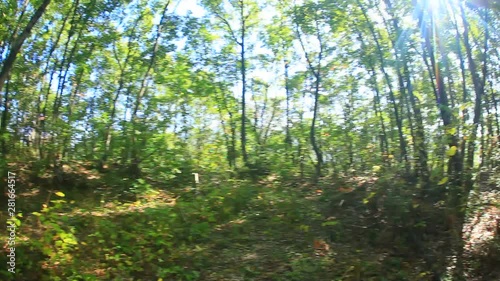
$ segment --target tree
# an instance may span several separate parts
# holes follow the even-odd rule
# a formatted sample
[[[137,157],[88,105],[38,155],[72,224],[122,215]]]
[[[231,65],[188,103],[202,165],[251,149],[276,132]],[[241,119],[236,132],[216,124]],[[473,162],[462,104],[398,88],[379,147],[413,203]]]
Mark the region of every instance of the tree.
[[[239,69],[241,77],[241,128],[240,132],[241,150],[244,164],[248,167],[247,137],[246,124],[247,114],[246,116],[247,106],[246,102],[247,96],[247,53],[248,45],[247,41],[252,28],[256,23],[259,8],[257,4],[254,2],[246,0],[237,0],[227,2],[233,11],[225,11],[225,1],[207,1],[203,3],[215,16],[220,22],[228,37],[240,48]]]

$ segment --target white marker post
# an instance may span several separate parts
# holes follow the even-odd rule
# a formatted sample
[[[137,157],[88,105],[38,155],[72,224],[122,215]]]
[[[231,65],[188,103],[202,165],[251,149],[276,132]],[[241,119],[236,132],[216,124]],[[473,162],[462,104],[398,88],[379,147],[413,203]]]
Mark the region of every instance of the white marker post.
[[[196,193],[198,193],[197,186],[199,183],[199,174],[197,173],[192,173],[194,176],[194,183],[193,187],[196,191]]]

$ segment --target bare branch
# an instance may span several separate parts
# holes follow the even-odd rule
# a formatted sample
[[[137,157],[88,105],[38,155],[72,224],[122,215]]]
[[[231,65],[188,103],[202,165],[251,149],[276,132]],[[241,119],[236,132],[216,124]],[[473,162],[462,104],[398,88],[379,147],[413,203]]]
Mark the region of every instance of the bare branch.
[[[230,24],[227,19],[220,15],[220,13],[215,11],[214,13],[216,16],[218,18],[225,24],[228,30],[229,31],[232,38],[237,44],[241,46],[242,44],[237,38],[234,31],[233,30]]]
[[[317,79],[319,75],[315,69],[310,58],[309,54],[306,49],[301,36],[299,28],[299,25],[296,21],[296,31],[297,37],[299,40],[300,44],[305,56],[307,62],[310,70]]]

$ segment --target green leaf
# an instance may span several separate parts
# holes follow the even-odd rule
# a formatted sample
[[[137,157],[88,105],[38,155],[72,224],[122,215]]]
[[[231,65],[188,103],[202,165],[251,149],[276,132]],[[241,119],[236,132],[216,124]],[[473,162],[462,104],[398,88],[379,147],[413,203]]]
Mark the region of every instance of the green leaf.
[[[419,102],[422,102],[423,98],[421,94],[415,91],[414,93],[413,93],[416,98],[417,98]]]
[[[57,192],[53,193],[57,196],[61,197],[65,197],[65,194],[64,193],[59,191],[60,192]]]
[[[438,184],[439,185],[443,185],[447,183],[449,179],[448,177],[444,177]]]
[[[446,133],[450,135],[455,135],[457,131],[457,129],[455,128],[451,128],[447,130]]]
[[[371,201],[369,200],[372,199],[376,194],[376,192],[371,192],[367,197],[363,199],[363,203],[366,204],[367,204]]]
[[[456,154],[457,150],[457,147],[455,146],[451,146],[446,153],[448,155],[446,156],[452,157]]]
[[[13,221],[17,228],[18,227],[21,225],[21,221],[18,219],[14,217],[12,219],[11,217],[12,223]]]
[[[323,223],[322,222],[322,226],[334,226],[338,224],[340,222],[336,221],[328,221]]]
[[[300,224],[299,229],[305,232],[308,232],[310,227],[306,225],[301,225]]]

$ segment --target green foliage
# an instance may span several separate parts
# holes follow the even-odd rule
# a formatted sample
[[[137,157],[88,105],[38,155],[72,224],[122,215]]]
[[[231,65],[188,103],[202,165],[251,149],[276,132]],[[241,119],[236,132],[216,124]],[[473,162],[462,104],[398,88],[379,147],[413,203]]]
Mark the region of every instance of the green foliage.
[[[75,227],[70,224],[69,218],[66,213],[61,216],[61,212],[66,211],[68,202],[66,200],[58,199],[52,199],[47,207],[46,204],[40,212],[31,213],[37,218],[40,229],[43,234],[40,239],[30,244],[30,248],[35,252],[40,252],[47,257],[44,262],[43,267],[50,268],[48,271],[55,275],[61,274],[58,268],[65,268],[74,262],[73,257],[74,252],[79,249],[79,242],[75,234]],[[56,192],[55,195],[64,198],[65,194],[61,192]]]
[[[283,279],[278,280],[295,280],[297,281],[306,279],[311,280],[320,280],[318,279],[314,279],[315,273],[325,270],[324,265],[316,259],[311,257],[304,257],[300,255],[295,255],[290,257],[291,263],[290,262],[291,271],[287,272],[283,277]]]

